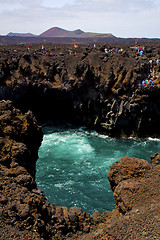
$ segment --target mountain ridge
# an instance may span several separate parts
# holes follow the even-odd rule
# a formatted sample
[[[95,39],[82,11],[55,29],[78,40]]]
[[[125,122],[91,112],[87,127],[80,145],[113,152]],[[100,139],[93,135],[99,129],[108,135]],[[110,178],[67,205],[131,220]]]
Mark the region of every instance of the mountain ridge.
[[[37,36],[31,33],[16,33],[10,32],[5,36],[14,37],[12,36],[23,37],[35,37]]]
[[[101,37],[116,37],[110,33],[99,33],[89,32],[85,32],[80,29],[78,29],[71,31],[62,28],[56,27],[52,27],[38,35],[37,35],[30,33],[15,33],[11,32],[5,35],[11,37],[9,36],[26,37],[46,37],[44,38],[53,37],[63,37],[67,38],[69,37],[76,38],[76,37],[80,38],[84,38]]]
[[[35,35],[31,33],[15,33],[11,32],[4,36],[0,35],[0,45],[17,44],[44,44],[44,40],[46,43],[59,44],[76,44],[74,43],[81,44],[117,44],[132,43],[132,44],[136,42],[140,43],[153,42],[160,42],[160,38],[147,38],[143,37],[141,38],[135,37],[133,38],[129,37],[127,38],[117,37],[110,33],[103,33],[85,32],[80,29],[78,29],[71,31],[67,30],[57,27],[53,27],[49,29],[38,35]]]

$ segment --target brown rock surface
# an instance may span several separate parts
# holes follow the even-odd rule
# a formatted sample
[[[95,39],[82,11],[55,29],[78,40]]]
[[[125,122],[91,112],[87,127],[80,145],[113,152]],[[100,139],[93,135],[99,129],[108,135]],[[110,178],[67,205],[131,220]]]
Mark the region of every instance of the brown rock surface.
[[[138,53],[133,44],[113,45],[97,45],[96,47],[84,45],[80,45],[76,48],[72,45],[59,45],[45,44],[45,48],[43,51],[41,45],[31,45],[29,51],[26,45],[0,46],[0,99],[9,99],[13,101],[15,105],[24,112],[32,110],[37,117],[41,120],[46,120],[50,119],[55,120],[66,120],[72,123],[77,124],[86,125],[111,136],[122,137],[134,136],[143,137],[151,136],[156,137],[160,136],[159,120],[160,114],[160,64],[156,66],[156,61],[159,55],[159,49],[160,43],[146,43],[144,53],[142,56]],[[149,59],[152,59],[155,66],[154,73],[150,71]],[[153,80],[153,85],[148,84],[142,86],[142,81],[146,79]]]
[[[150,169],[150,166],[148,162],[144,160],[135,158],[127,157],[127,156],[122,158],[117,162],[113,163],[110,169],[110,171],[108,175],[108,178],[110,182],[111,189],[114,191],[117,185],[124,180],[136,178],[137,179],[141,179],[144,175],[146,171]]]

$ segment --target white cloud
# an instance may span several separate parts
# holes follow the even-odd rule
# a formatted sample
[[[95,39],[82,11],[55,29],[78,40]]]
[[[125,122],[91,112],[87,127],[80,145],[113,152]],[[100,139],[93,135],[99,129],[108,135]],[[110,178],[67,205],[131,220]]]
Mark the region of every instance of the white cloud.
[[[155,6],[157,1],[158,0],[155,0],[155,2],[152,0],[95,0],[89,1],[81,0],[77,0],[76,2],[81,8],[86,9],[95,9],[103,11],[111,12],[124,12],[133,11],[135,10],[142,11],[145,9],[151,8]]]
[[[76,0],[69,0],[71,1],[65,0],[59,0],[61,1],[54,0],[50,1],[52,0],[42,0],[42,6],[52,8],[57,8],[55,7],[61,8],[67,5],[71,5],[75,4]]]
[[[0,0],[1,7],[0,10],[0,34],[6,34],[11,31],[14,32],[31,32],[35,34],[39,34],[51,27],[58,26],[70,30],[74,30],[79,28],[85,31],[98,32],[110,32],[117,36],[126,37],[160,37],[158,30],[159,26],[160,0],[92,0],[88,1],[84,0],[66,0],[58,1],[40,0]]]

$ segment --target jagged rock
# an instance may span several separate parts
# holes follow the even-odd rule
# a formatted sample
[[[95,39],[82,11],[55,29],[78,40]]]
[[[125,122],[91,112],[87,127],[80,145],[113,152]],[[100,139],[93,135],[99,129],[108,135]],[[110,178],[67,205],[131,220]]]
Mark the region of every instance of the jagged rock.
[[[160,153],[155,153],[155,154],[150,156],[151,162],[151,164],[158,165],[160,164]]]
[[[156,78],[153,86],[141,86],[141,81],[148,77],[148,59],[157,55],[157,47],[150,44],[146,49],[145,56],[141,58],[136,52],[130,50],[129,46],[124,46],[124,52],[114,54],[114,46],[109,46],[112,54],[104,54],[104,45],[94,49],[81,46],[76,50],[72,48],[66,51],[66,46],[55,48],[53,56],[48,53],[53,50],[53,46],[48,45],[48,52],[43,56],[39,47],[33,45],[33,51],[26,52],[25,46],[16,46],[16,52],[12,46],[0,47],[1,54],[0,59],[0,99],[13,100],[0,102],[0,200],[0,224],[1,230],[0,239],[86,239],[125,239],[150,239],[159,238],[159,218],[160,214],[159,203],[160,199],[159,190],[159,179],[160,175],[159,160],[159,152],[151,157],[151,166],[145,160],[125,157],[111,166],[108,177],[115,196],[116,209],[111,212],[95,213],[91,216],[75,206],[69,209],[49,204],[41,190],[37,188],[35,181],[35,165],[38,155],[38,149],[42,140],[42,131],[30,109],[36,114],[39,119],[64,119],[74,123],[84,124],[111,136],[149,136],[160,137],[159,125],[160,109],[160,90],[159,86],[160,80],[158,67],[156,67]]]
[[[119,183],[124,180],[126,180],[132,178],[141,179],[144,175],[146,171],[150,169],[150,166],[148,162],[142,159],[132,158],[126,156],[120,159],[119,162],[116,162],[112,164],[110,170],[108,174],[108,178],[110,182],[111,189],[114,191],[114,190]]]
[[[153,86],[141,86],[141,81],[149,77],[149,61],[150,57],[156,58],[157,54],[158,45],[149,43],[145,47],[145,54],[141,57],[137,56],[137,52],[125,44],[122,51],[115,52],[118,47],[113,45],[107,46],[111,53],[104,53],[105,46],[97,46],[97,48],[90,47],[87,51],[85,46],[80,46],[76,49],[70,46],[70,52],[68,52],[68,46],[63,45],[57,48],[51,45],[47,45],[45,57],[41,51],[41,46],[32,46],[30,52],[23,46],[6,47],[2,46],[0,51],[2,51],[0,69],[2,77],[0,81],[0,99],[8,99],[13,100],[14,104],[24,112],[31,109],[37,117],[42,120],[52,119],[53,120],[62,119],[77,124],[86,125],[92,128],[97,128],[98,130],[111,136],[123,137],[134,136],[144,137],[151,136],[155,137],[160,136],[158,119],[160,110],[159,87],[160,78],[157,65],[155,69],[156,75]],[[112,126],[106,127],[105,117],[112,110],[115,116],[107,122],[113,122]],[[104,104],[107,100],[111,105],[106,107]],[[99,118],[95,126],[95,119]],[[154,52],[149,50],[154,48]],[[150,105],[154,106],[151,110]],[[123,46],[119,46],[120,50]],[[107,61],[103,60],[107,57]]]

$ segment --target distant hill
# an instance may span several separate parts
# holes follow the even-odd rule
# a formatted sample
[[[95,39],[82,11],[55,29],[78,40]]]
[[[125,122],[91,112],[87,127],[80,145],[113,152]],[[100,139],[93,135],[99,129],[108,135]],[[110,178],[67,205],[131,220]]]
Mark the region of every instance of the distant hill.
[[[104,34],[98,33],[85,32],[79,29],[73,31],[69,31],[58,27],[55,27],[51,28],[39,35],[39,37],[66,37],[79,38],[83,38],[100,37],[115,37],[112,34],[108,33]]]
[[[78,35],[83,33],[84,32],[80,30],[70,31],[60,28],[56,27],[52,27],[54,28],[51,28],[39,35],[39,37],[76,37]]]
[[[36,35],[29,33],[15,33],[11,32],[9,33],[5,36],[14,37],[12,36],[23,37],[36,37]]]
[[[81,37],[90,38],[115,38],[115,36],[110,33],[98,33],[86,32],[82,34],[81,33]]]
[[[109,33],[101,33],[85,32],[80,29],[79,29],[72,31],[67,30],[57,27],[53,27],[45,31],[39,35],[35,35],[31,33],[15,33],[11,32],[6,35],[8,37],[41,37],[48,38],[55,37],[72,38],[103,38],[110,37],[108,38],[116,37]]]
[[[39,35],[35,35],[31,33],[15,33],[11,32],[9,33],[5,36],[0,36],[0,45],[15,44],[40,44],[44,43],[44,38],[46,43],[61,44],[75,44],[73,43],[82,44],[95,44],[93,43],[101,44],[132,43],[139,42],[137,43],[154,42],[160,42],[160,38],[151,38],[153,39],[147,38],[120,38],[115,36],[110,33],[101,33],[85,32],[80,29],[74,30],[75,31],[70,31],[57,27],[52,27]]]

